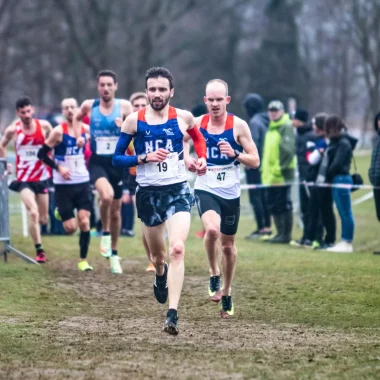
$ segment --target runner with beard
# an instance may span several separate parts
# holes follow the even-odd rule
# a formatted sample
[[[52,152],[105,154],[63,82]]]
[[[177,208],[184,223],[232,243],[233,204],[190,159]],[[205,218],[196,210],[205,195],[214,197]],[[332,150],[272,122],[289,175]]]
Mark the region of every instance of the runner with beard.
[[[36,261],[40,263],[46,263],[46,255],[42,247],[40,225],[46,225],[48,218],[48,188],[47,180],[51,178],[51,169],[43,164],[37,157],[38,150],[41,148],[52,129],[51,125],[48,121],[35,119],[33,118],[34,108],[29,98],[25,97],[17,100],[16,105],[16,109],[19,120],[14,123],[6,129],[0,143],[0,157],[6,157],[6,148],[8,144],[12,139],[14,140],[16,156],[16,180],[11,183],[10,189],[19,192],[21,199],[27,210],[29,218],[29,232],[36,250]]]
[[[103,229],[100,246],[100,255],[110,259],[111,273],[122,274],[122,269],[118,258],[117,246],[121,225],[121,201],[123,189],[123,170],[112,166],[112,158],[120,132],[120,128],[123,121],[132,111],[131,103],[127,100],[115,98],[115,93],[118,88],[117,78],[115,72],[104,70],[99,72],[97,77],[98,85],[99,99],[85,100],[73,119],[73,126],[78,147],[84,146],[84,139],[81,135],[81,122],[87,114],[90,119],[90,144],[92,154],[89,163],[90,181],[94,184],[100,198],[100,216]]]
[[[184,264],[185,244],[190,228],[190,211],[193,204],[193,200],[187,180],[187,176],[183,156],[183,136],[189,134],[193,140],[196,153],[199,157],[196,162],[196,170],[202,170],[206,169],[206,144],[198,128],[194,126],[194,118],[190,112],[175,108],[169,105],[170,98],[174,96],[173,78],[168,69],[155,67],[148,70],[145,77],[146,91],[150,104],[145,108],[128,116],[123,124],[121,134],[114,155],[113,164],[118,167],[128,167],[137,166],[137,180],[136,203],[138,216],[143,223],[143,230],[156,271],[155,281],[153,287],[155,296],[158,302],[164,304],[169,297],[169,308],[163,331],[176,336],[179,332],[177,324],[177,311],[184,279]],[[166,254],[165,233],[165,227],[168,231],[170,266],[165,261]],[[133,138],[136,155],[132,156],[125,155],[126,150]]]

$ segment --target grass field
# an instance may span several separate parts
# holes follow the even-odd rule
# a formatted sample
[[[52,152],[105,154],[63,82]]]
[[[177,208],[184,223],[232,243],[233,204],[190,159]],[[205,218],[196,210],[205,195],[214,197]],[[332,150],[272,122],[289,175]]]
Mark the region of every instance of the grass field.
[[[78,237],[46,237],[43,242],[50,261],[44,266],[29,265],[11,256],[7,264],[0,262],[0,379],[252,379],[380,379],[380,256],[373,255],[372,251],[380,248],[380,225],[376,220],[373,199],[354,207],[356,229],[354,254],[338,254],[297,249],[285,246],[274,247],[258,242],[248,242],[242,238],[253,230],[252,218],[248,214],[249,208],[244,194],[244,207],[237,240],[239,255],[233,291],[236,314],[232,320],[220,320],[218,307],[207,300],[207,262],[201,241],[193,236],[201,226],[195,213],[187,247],[185,284],[179,312],[180,333],[176,338],[161,332],[166,310],[154,300],[152,289],[153,274],[145,274],[146,260],[139,238],[121,238],[120,249],[124,274],[118,277],[109,274],[107,261],[97,253],[99,239],[93,237],[89,257],[95,269],[94,273],[79,273],[76,268],[77,244]],[[13,244],[27,254],[34,255],[30,240],[21,237],[20,217],[15,214],[12,218]],[[359,171],[366,177],[370,157],[357,157]],[[357,191],[352,198],[362,197],[367,191]],[[302,231],[294,230],[294,237],[299,237]]]

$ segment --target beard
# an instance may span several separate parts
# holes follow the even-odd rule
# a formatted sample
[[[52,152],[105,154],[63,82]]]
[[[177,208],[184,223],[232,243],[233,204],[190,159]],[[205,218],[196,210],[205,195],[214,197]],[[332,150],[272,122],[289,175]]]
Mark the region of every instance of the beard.
[[[112,100],[112,96],[110,95],[104,95],[103,97],[102,95],[102,100],[106,103],[110,102]]]
[[[169,103],[170,97],[169,95],[167,98],[162,100],[160,98],[160,101],[155,103],[155,100],[153,99],[149,99],[149,103],[152,108],[157,111],[160,111],[165,108],[168,103]]]
[[[20,118],[23,124],[27,125],[31,125],[32,123],[33,118],[32,117],[29,117],[25,118]]]

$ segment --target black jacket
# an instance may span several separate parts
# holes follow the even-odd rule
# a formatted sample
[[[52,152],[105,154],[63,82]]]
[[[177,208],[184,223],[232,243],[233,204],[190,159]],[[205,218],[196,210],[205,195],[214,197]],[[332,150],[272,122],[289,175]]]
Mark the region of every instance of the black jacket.
[[[255,143],[257,147],[260,159],[262,159],[263,148],[264,146],[265,135],[267,131],[269,123],[269,118],[266,112],[262,112],[264,108],[264,102],[261,96],[257,94],[248,94],[244,100],[244,103],[243,103],[250,118],[249,123],[249,127],[251,132],[252,138]]]
[[[355,148],[358,140],[355,138],[347,134],[344,134],[340,136],[335,138],[331,138],[330,143],[328,147],[328,166],[326,176],[327,182],[332,182],[333,178],[338,175],[348,175],[350,172],[350,168],[351,162],[353,155],[353,151]]]
[[[380,113],[378,113],[375,118],[374,126],[377,133],[375,142],[373,148],[370,168],[369,169],[369,178],[373,186],[380,186],[380,131],[378,125],[378,120],[380,120]]]
[[[296,151],[299,174],[300,180],[308,180],[310,164],[308,162],[306,158],[307,149],[307,142],[316,142],[317,136],[313,131],[312,125],[306,124],[305,126],[297,128],[296,143]]]

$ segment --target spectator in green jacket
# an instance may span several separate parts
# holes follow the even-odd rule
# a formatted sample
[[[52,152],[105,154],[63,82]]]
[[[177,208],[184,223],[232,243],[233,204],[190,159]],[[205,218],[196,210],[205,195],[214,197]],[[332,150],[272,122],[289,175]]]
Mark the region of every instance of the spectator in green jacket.
[[[274,221],[277,231],[277,235],[270,239],[266,242],[287,244],[290,242],[293,222],[291,192],[291,186],[286,184],[294,180],[294,175],[296,166],[295,147],[295,137],[289,115],[284,113],[284,107],[282,102],[276,100],[269,103],[268,110],[270,121],[268,131],[265,137],[262,165],[262,183],[269,186],[267,193],[267,204]]]

